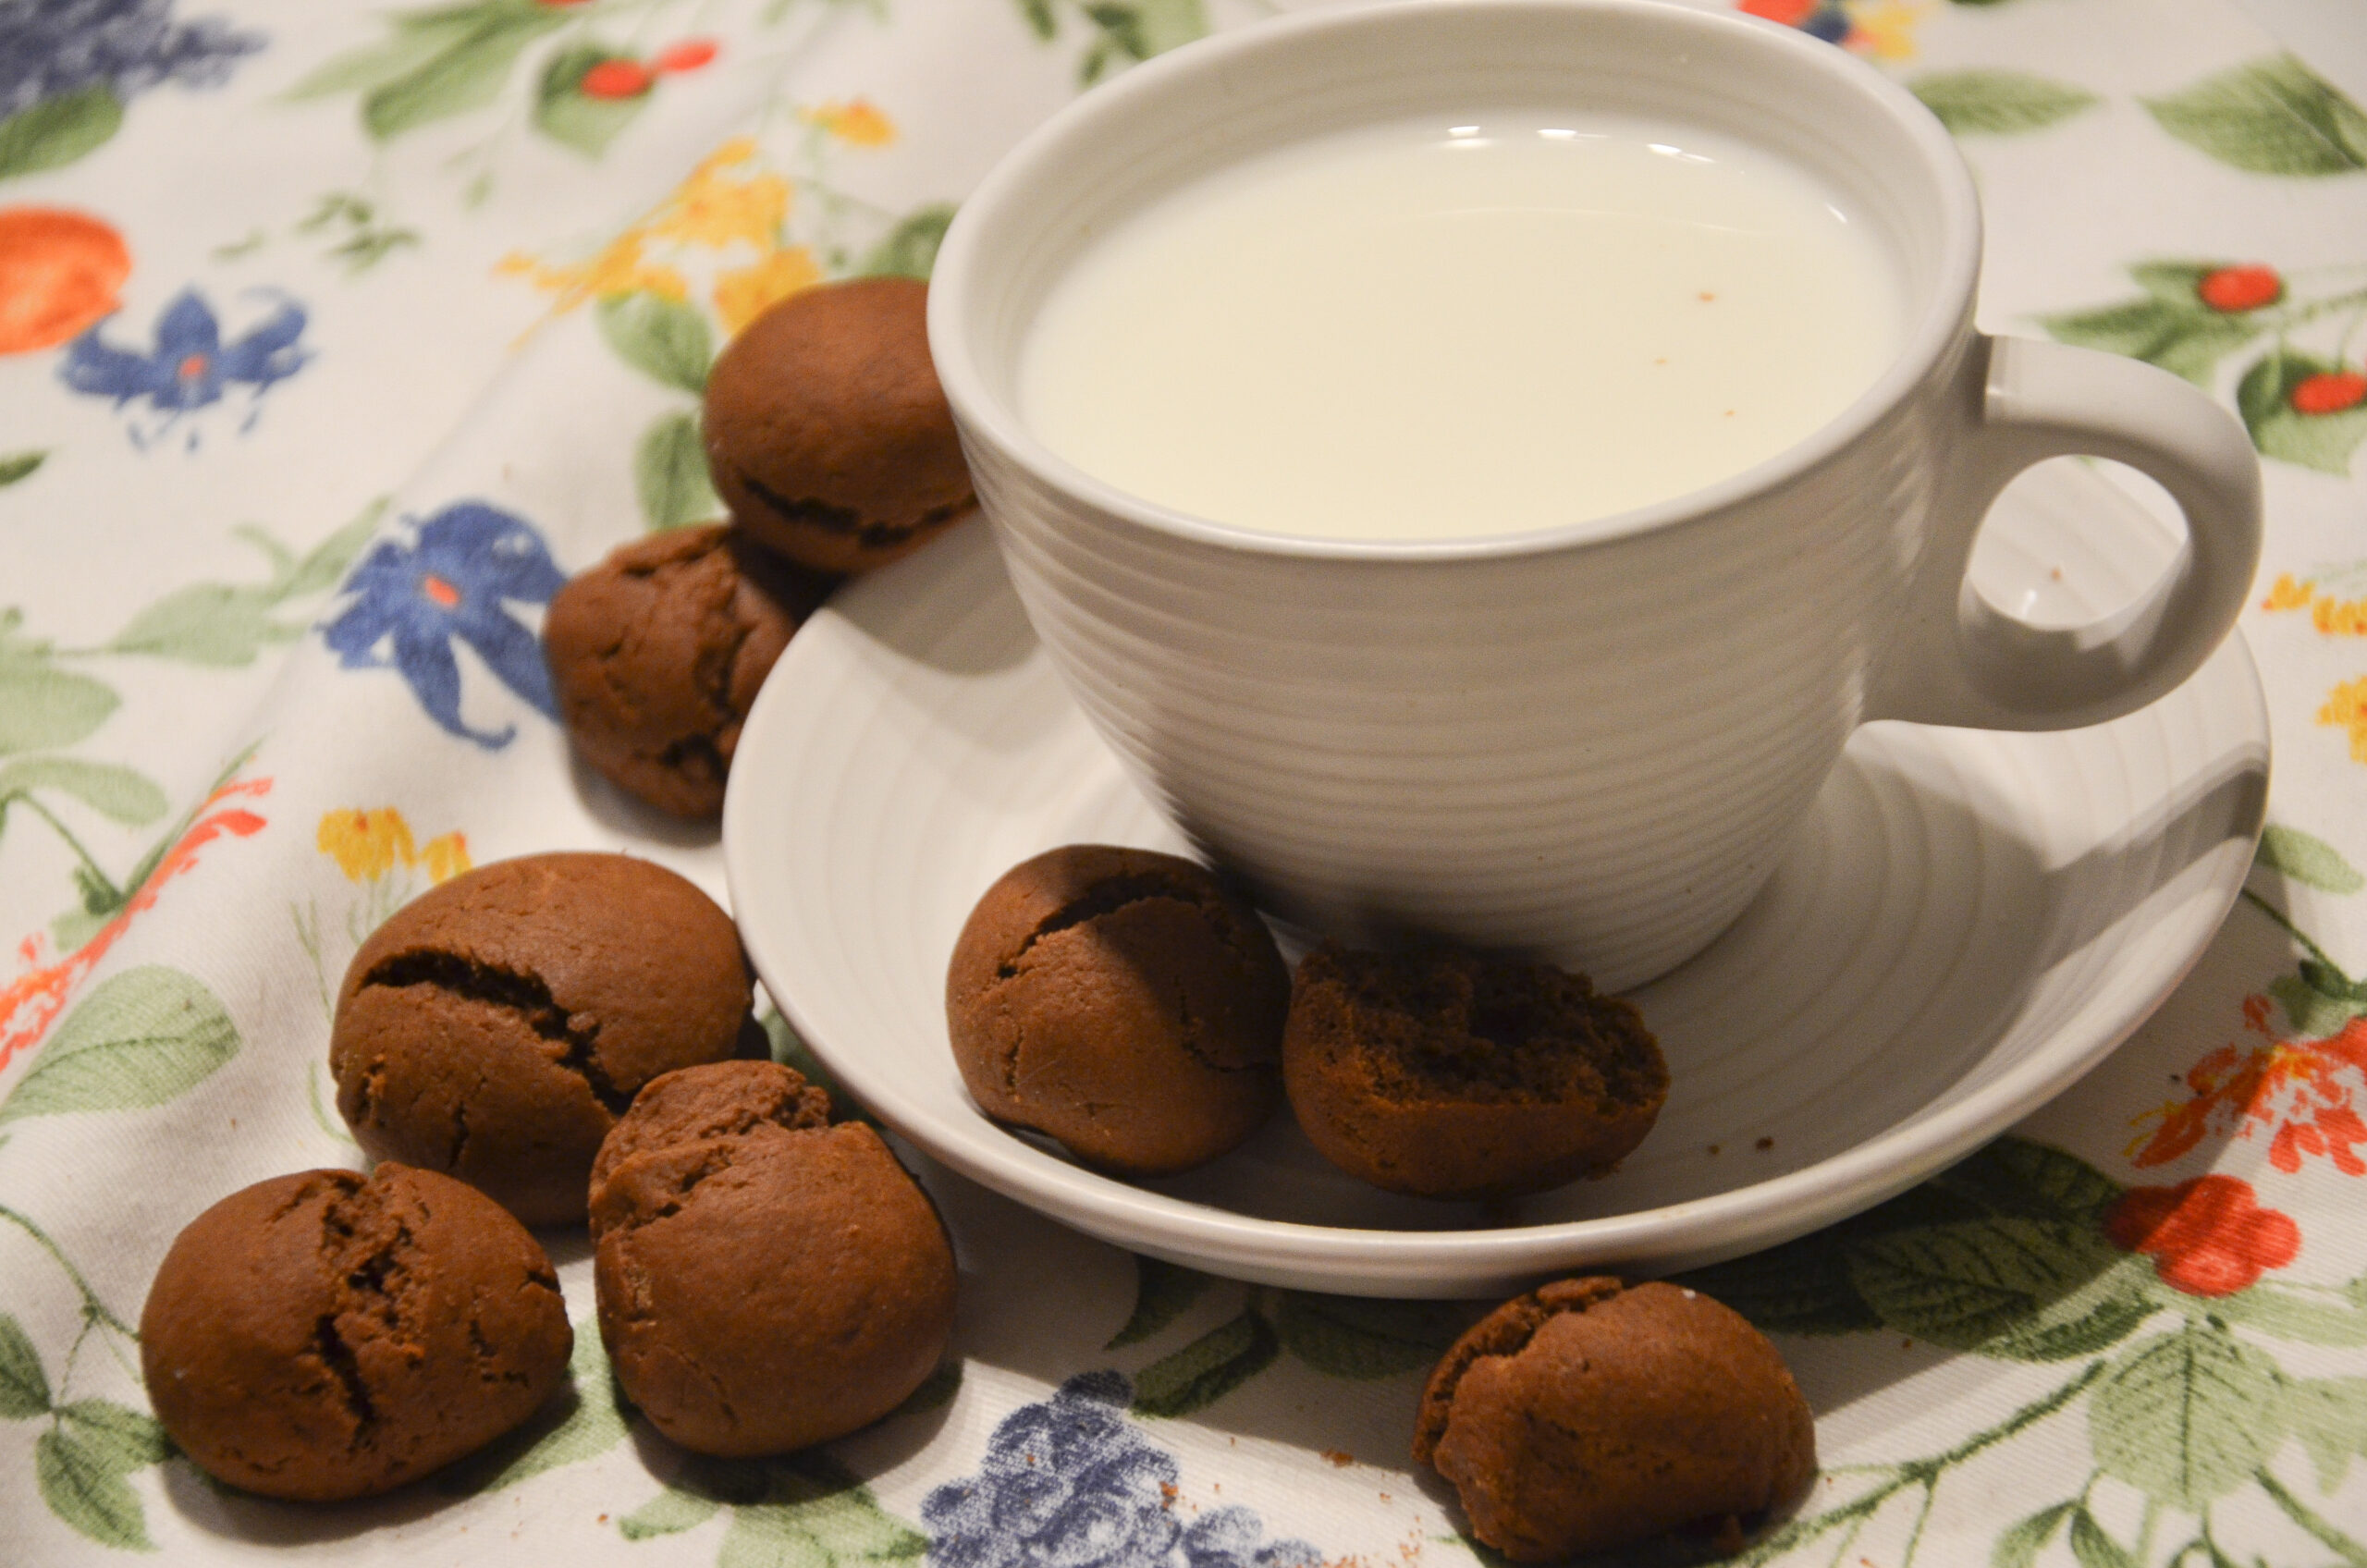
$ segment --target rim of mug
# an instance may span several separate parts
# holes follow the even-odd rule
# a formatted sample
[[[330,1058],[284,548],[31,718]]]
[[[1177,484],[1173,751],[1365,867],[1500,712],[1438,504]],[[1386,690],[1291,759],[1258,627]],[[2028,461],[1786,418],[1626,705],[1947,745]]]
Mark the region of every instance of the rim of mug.
[[[1383,4],[1275,18],[1178,47],[1087,92],[1032,130],[1001,157],[957,212],[936,259],[927,304],[927,330],[937,374],[967,438],[990,442],[1001,457],[1111,517],[1148,532],[1251,554],[1328,559],[1419,562],[1505,558],[1604,544],[1709,518],[1827,462],[1908,398],[1968,328],[1983,250],[1981,214],[1970,171],[1943,124],[1916,96],[1845,51],[1790,27],[1741,13],[1711,12],[1670,0],[1388,0]],[[1942,231],[1934,282],[1911,317],[1899,351],[1875,381],[1823,425],[1768,459],[1719,481],[1637,508],[1546,528],[1431,539],[1362,539],[1286,534],[1223,523],[1141,497],[1076,467],[1036,438],[1008,400],[996,395],[971,353],[964,296],[975,285],[976,239],[989,212],[1021,199],[1045,163],[1062,156],[1178,78],[1220,72],[1235,59],[1311,33],[1358,30],[1413,14],[1465,15],[1486,13],[1602,13],[1650,18],[1651,24],[1751,39],[1748,46],[1783,53],[1888,111],[1924,169],[1942,212]]]

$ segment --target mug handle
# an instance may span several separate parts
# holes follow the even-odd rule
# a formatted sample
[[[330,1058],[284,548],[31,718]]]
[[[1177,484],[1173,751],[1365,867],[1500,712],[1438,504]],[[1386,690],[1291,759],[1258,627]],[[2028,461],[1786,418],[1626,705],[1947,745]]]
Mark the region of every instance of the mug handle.
[[[2102,351],[2031,339],[1984,336],[1976,338],[1967,367],[1981,398],[1957,432],[1958,444],[1934,508],[1935,524],[1908,591],[1904,620],[1869,692],[1864,717],[2009,730],[2051,730],[2097,724],[2145,706],[2186,680],[2220,646],[2248,598],[2260,555],[2263,523],[2261,469],[2248,435],[2235,416],[2190,384],[2151,364]],[[1974,539],[1992,501],[2022,471],[2042,459],[2075,453],[2111,459],[2145,472],[2169,493],[2186,516],[2187,538],[2164,580],[2137,603],[2094,622],[2065,629],[2041,629],[1993,608],[1966,577]]]

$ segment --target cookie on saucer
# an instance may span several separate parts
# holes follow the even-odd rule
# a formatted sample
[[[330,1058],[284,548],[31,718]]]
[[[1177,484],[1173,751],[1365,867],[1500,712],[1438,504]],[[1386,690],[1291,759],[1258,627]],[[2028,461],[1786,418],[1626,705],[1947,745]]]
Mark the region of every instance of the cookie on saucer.
[[[1437,1198],[1501,1198],[1541,1191],[1609,1170],[1648,1134],[1665,1099],[1669,1078],[1656,1041],[1631,1003],[1596,993],[1585,978],[1547,965],[1500,960],[1450,949],[1374,953],[1327,946],[1309,954],[1298,969],[1282,1049],[1283,1077],[1293,1109],[1315,1147],[1343,1170],[1388,1191]]]

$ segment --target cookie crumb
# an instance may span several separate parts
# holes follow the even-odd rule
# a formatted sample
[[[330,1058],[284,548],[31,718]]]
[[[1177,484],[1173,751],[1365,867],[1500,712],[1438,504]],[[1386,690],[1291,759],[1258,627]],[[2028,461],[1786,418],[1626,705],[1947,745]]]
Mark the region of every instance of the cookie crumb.
[[[1325,1450],[1320,1452],[1320,1457],[1334,1466],[1343,1468],[1355,1464],[1354,1456],[1346,1452],[1336,1450]]]
[[[1774,1146],[1774,1139],[1771,1136],[1762,1136],[1757,1140],[1754,1145],[1755,1149],[1762,1152],[1770,1150]]]

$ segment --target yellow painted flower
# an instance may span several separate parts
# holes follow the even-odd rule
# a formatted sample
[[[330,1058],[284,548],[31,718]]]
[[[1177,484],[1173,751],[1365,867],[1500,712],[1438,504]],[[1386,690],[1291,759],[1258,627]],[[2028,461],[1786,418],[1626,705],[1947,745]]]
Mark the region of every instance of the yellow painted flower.
[[[557,294],[553,312],[564,312],[588,301],[647,291],[677,302],[687,297],[688,286],[681,273],[670,266],[647,262],[642,254],[646,234],[639,227],[626,230],[590,261],[578,264],[547,264],[532,256],[513,251],[496,266],[497,275],[527,276],[536,287]]]
[[[1851,50],[1878,60],[1899,60],[1912,57],[1916,51],[1914,30],[1920,18],[1919,8],[1892,0],[1850,8],[1851,28],[1846,41]]]
[[[816,108],[800,111],[803,120],[851,144],[866,147],[879,147],[892,143],[898,135],[895,126],[881,111],[862,98],[845,102],[830,101]]]
[[[2367,677],[2336,686],[2317,714],[2317,722],[2323,725],[2345,728],[2348,731],[2351,757],[2356,761],[2367,764]]]
[[[2306,580],[2298,582],[2288,573],[2280,573],[2261,607],[2272,612],[2308,607],[2313,599],[2313,585]]]
[[[714,289],[714,304],[729,333],[737,334],[764,311],[786,297],[822,280],[821,269],[809,251],[801,245],[780,249],[754,264],[718,276]]]
[[[766,250],[771,247],[791,205],[791,187],[781,177],[766,173],[742,181],[708,172],[683,183],[651,227],[656,237],[717,249],[742,240]]]
[[[2367,636],[2367,601],[2357,600],[2340,601],[2329,598],[2319,598],[2312,605],[2312,619],[2316,631],[2327,635]]]
[[[351,881],[375,880],[389,872],[399,859],[406,867],[417,864],[418,856],[410,828],[399,810],[389,807],[374,810],[336,810],[323,815],[316,832],[316,848],[334,858],[342,873]]]
[[[463,834],[456,830],[440,835],[429,840],[420,851],[420,863],[424,865],[432,883],[440,884],[471,869],[472,864]]]

